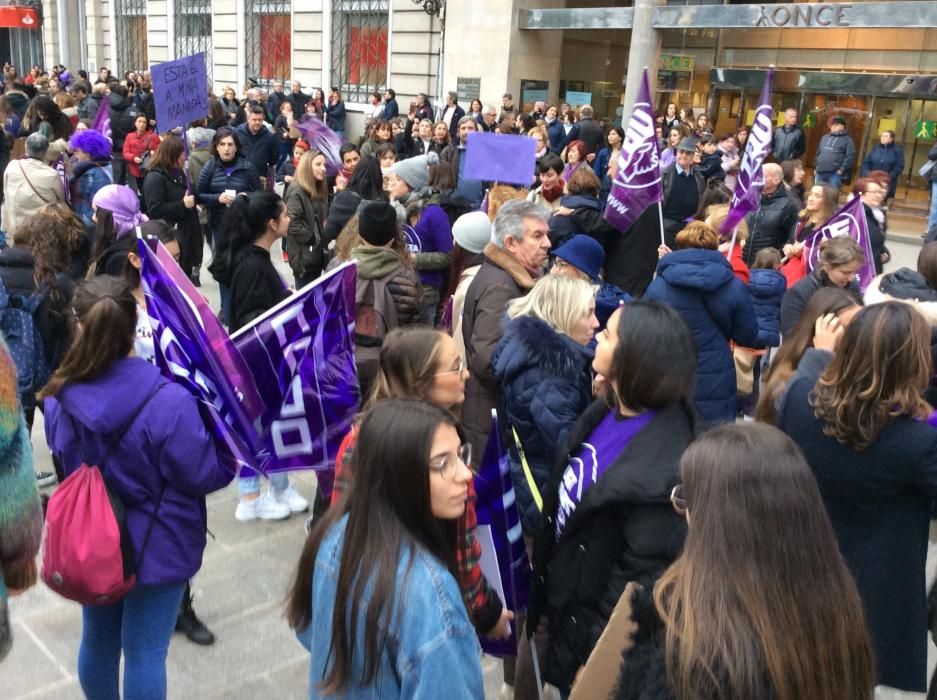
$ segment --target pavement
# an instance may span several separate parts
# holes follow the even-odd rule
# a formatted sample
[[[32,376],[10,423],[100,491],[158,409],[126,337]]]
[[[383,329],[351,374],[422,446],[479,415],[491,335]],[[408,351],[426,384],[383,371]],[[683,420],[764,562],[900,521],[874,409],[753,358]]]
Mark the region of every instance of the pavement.
[[[305,539],[302,514],[278,523],[257,522],[239,523],[233,518],[237,500],[237,487],[235,483],[207,498],[210,536],[201,570],[193,581],[196,611],[217,636],[215,645],[201,648],[177,634],[170,647],[168,662],[169,698],[173,700],[253,700],[258,698],[284,700],[308,698],[309,656],[288,627],[283,616],[284,599]],[[10,602],[14,639],[13,650],[0,667],[0,696],[6,700],[70,700],[83,698],[77,679],[77,655],[82,627],[80,606],[53,594],[41,583]],[[922,217],[894,216],[889,234],[889,247],[894,257],[885,270],[906,266],[914,268],[924,227]],[[501,684],[501,661],[485,656],[482,662],[487,700],[496,700]],[[35,424],[32,439],[37,470],[52,471],[51,458],[45,443],[42,420]],[[311,501],[316,488],[316,477],[310,473],[294,473],[291,478],[299,491]],[[203,292],[217,307],[218,288],[206,272],[202,274]],[[292,279],[275,250],[274,258],[287,279]]]

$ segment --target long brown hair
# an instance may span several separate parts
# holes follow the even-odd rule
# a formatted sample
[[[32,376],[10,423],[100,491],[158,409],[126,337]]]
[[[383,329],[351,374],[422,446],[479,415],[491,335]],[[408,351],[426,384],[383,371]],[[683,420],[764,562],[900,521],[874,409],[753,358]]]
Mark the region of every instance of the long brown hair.
[[[455,418],[447,411],[422,401],[397,399],[378,402],[364,417],[353,456],[352,469],[357,478],[347,498],[327,511],[309,533],[288,598],[286,616],[291,627],[299,631],[321,622],[317,615],[331,616],[330,663],[321,682],[322,694],[341,696],[349,686],[370,684],[377,677],[381,655],[400,622],[399,604],[405,597],[406,579],[396,580],[400,560],[413,556],[418,545],[440,559],[457,580],[455,521],[437,520],[431,510],[429,462],[435,433],[441,425],[456,426]],[[348,516],[341,552],[333,609],[313,611],[311,593],[317,554],[326,535],[343,516]],[[364,617],[363,659],[354,664],[360,617]],[[355,664],[362,669],[360,677],[352,677]]]
[[[75,289],[72,306],[79,325],[77,335],[59,367],[46,385],[38,394],[39,399],[56,396],[66,384],[91,380],[101,375],[116,361],[128,355],[133,347],[136,332],[137,304],[126,281],[116,277],[103,275],[81,282]]]
[[[857,588],[843,560],[814,476],[795,443],[780,430],[761,424],[729,424],[706,433],[689,447],[681,461],[682,488],[689,518],[688,533],[682,554],[665,572],[654,588],[654,603],[666,626],[665,660],[669,682],[679,700],[702,698],[776,698],[780,700],[810,700],[871,699],[874,687],[872,649]]]
[[[875,441],[883,428],[900,415],[927,418],[932,409],[920,395],[928,384],[931,366],[929,325],[923,316],[910,305],[899,302],[887,302],[865,308],[853,319],[840,343],[838,352],[818,381],[811,398],[816,417],[823,422],[825,434],[858,451],[864,450]]]
[[[372,407],[379,401],[408,398],[426,400],[432,389],[438,369],[442,333],[426,326],[410,326],[394,329],[388,333],[381,347],[379,358],[379,368],[366,407]]]
[[[772,424],[777,422],[776,402],[789,383],[806,351],[813,346],[816,320],[828,314],[839,314],[845,310],[859,305],[855,298],[843,289],[836,287],[824,287],[817,290],[810,299],[793,330],[784,339],[773,360],[762,376],[762,387],[755,413],[756,420]]]
[[[813,224],[815,228],[819,227],[827,221],[835,212],[838,205],[839,195],[839,191],[827,184],[821,183],[814,183],[814,187],[818,186],[822,188],[823,195],[821,208],[814,212],[804,208],[799,214],[799,218],[801,226],[806,226],[809,222]],[[809,193],[809,189],[805,194],[805,200]]]
[[[327,204],[329,195],[328,186],[325,180],[318,180],[314,177],[313,172],[312,161],[317,157],[325,157],[323,153],[317,150],[308,150],[300,159],[296,167],[295,176],[295,182],[311,199],[321,201]]]
[[[169,134],[161,141],[148,166],[148,170],[162,170],[171,174],[178,171],[178,161],[185,151],[182,139],[174,135]]]

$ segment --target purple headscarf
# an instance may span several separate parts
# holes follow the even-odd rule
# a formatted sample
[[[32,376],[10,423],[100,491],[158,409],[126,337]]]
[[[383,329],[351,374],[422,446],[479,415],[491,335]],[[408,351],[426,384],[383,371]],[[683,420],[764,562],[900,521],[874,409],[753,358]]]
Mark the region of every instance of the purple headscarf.
[[[121,185],[111,184],[103,187],[96,193],[92,201],[92,206],[95,210],[104,209],[111,212],[117,231],[117,238],[121,237],[142,223],[148,221],[148,217],[140,211],[140,203],[136,194],[128,187]]]

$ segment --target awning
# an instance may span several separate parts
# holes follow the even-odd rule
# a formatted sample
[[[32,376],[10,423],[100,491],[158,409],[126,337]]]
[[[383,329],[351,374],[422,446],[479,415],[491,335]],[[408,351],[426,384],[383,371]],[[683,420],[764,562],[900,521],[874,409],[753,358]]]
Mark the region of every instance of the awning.
[[[40,26],[38,15],[35,9],[30,7],[16,6],[0,6],[0,28],[13,28],[38,30]]]

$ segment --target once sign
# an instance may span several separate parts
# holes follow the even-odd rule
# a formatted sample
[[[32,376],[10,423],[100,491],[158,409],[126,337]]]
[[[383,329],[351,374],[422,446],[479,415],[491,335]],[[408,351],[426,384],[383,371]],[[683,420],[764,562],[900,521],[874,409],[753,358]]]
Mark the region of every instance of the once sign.
[[[799,27],[849,27],[848,13],[852,8],[852,4],[811,4],[797,3],[793,4],[760,5],[760,15],[756,23],[755,27],[774,27],[778,28]]]

